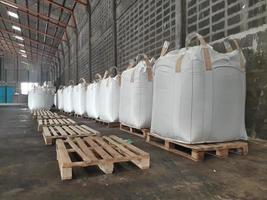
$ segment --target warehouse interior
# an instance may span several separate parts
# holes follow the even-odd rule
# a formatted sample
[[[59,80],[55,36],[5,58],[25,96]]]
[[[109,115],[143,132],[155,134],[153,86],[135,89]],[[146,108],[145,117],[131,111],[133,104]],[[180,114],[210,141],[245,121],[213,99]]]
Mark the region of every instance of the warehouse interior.
[[[235,199],[267,199],[267,31],[267,0],[261,0],[10,0],[0,0],[0,199],[78,199]],[[219,125],[212,121],[210,126],[231,131],[236,123],[240,123],[240,134],[233,139],[226,139],[230,134],[219,132],[217,139],[212,138],[212,133],[202,138],[191,135],[209,124],[209,119],[213,119],[207,108],[198,108],[202,105],[207,106],[216,97],[227,100],[210,105],[210,110],[217,106],[221,114],[234,113],[225,118],[218,117]],[[123,122],[123,118],[132,118],[130,101],[139,101],[137,115],[146,111],[146,105],[150,106],[149,126],[143,127],[129,126]],[[101,119],[101,114],[96,117],[90,115],[87,110],[97,107],[99,112],[108,100],[112,114],[116,108],[117,118],[109,112],[108,117],[111,121]],[[76,86],[82,91],[83,112],[76,112],[75,102],[80,102],[80,93],[70,92],[72,107],[65,110],[69,93],[63,91]],[[111,91],[120,90],[119,97],[104,90],[105,96],[86,95],[88,90],[95,92],[93,85],[102,84]],[[140,84],[144,78],[146,86],[144,92],[142,88],[129,97],[126,82]],[[215,67],[222,62],[237,62],[238,70],[226,72]],[[222,86],[209,86],[209,81],[216,78],[227,87],[222,94],[207,92],[209,88],[220,91]],[[53,102],[47,107],[39,104],[46,96],[33,96],[40,91],[53,96]],[[186,131],[177,140],[173,139],[175,130],[186,130],[179,124],[184,123],[189,126],[190,137]],[[167,84],[170,79],[163,75],[170,72],[160,67],[169,66],[173,67],[173,78],[180,80]],[[141,62],[147,71],[137,71],[126,77],[127,72],[138,68]],[[153,134],[153,130],[163,130],[170,134],[165,137]],[[63,165],[67,158],[73,152],[78,154],[69,158],[78,161]],[[60,137],[47,137],[48,131],[60,133]],[[223,75],[214,75],[210,80],[208,72],[216,70]],[[105,159],[102,154],[115,156],[117,160]],[[199,58],[187,55],[203,55],[203,62],[199,64]],[[187,89],[191,95],[178,99],[179,94],[186,94]],[[215,150],[210,147],[200,150],[206,145],[217,145]],[[76,131],[81,136],[65,136]],[[185,51],[183,56],[175,57],[175,61],[166,62]],[[92,151],[98,160],[91,162]],[[193,72],[183,78],[178,78],[187,72]],[[144,96],[149,97],[150,102],[142,101]],[[118,159],[123,153],[128,152],[126,157]],[[198,78],[197,72],[204,73],[203,77]],[[191,58],[190,64],[185,65],[185,60]],[[231,100],[238,103],[230,108]],[[175,107],[178,102],[185,109]],[[194,112],[199,113],[199,117],[194,118]],[[207,56],[205,49],[212,49]],[[89,97],[98,99],[89,102]],[[194,87],[200,90],[194,94]],[[165,124],[173,124],[171,129]],[[181,114],[174,115],[178,109]],[[191,102],[190,111],[186,110]],[[239,146],[229,147],[232,143]],[[180,92],[171,92],[173,88]],[[135,157],[129,151],[136,152]],[[144,116],[135,121],[140,122]],[[238,78],[231,80],[229,76]],[[240,84],[240,88],[232,83]],[[172,111],[172,115],[164,112]],[[79,145],[84,148],[77,150]],[[236,114],[240,108],[240,114]]]

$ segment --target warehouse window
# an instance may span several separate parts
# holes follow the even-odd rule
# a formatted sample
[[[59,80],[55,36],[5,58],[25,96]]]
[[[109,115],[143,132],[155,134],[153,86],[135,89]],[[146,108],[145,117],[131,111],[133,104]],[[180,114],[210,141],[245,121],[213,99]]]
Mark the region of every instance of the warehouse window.
[[[38,83],[30,82],[22,82],[21,85],[21,94],[25,95],[29,95],[28,94],[31,89],[33,89],[34,86],[38,86]]]

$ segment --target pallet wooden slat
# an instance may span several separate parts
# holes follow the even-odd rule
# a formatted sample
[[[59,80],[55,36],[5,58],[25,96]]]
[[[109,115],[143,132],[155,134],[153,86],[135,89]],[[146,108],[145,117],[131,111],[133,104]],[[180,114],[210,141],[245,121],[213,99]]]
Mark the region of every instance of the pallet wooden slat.
[[[94,136],[99,134],[97,134],[89,131],[83,132],[77,131],[77,132],[74,130],[78,130],[79,125],[65,125],[63,126],[51,126],[43,127],[43,131],[42,134],[46,145],[52,145],[55,140],[58,139],[62,139],[79,137]]]
[[[113,172],[114,163],[126,162],[130,161],[142,169],[148,169],[150,165],[150,158],[149,154],[134,146],[115,136],[106,137],[92,136],[87,137],[68,139],[64,141],[60,139],[56,140],[58,162],[62,180],[71,179],[72,177],[72,168],[77,167],[86,167],[95,165],[99,167],[104,173],[108,174]],[[122,150],[125,153],[121,153]],[[131,150],[135,150],[134,152]]]
[[[246,155],[248,152],[248,146],[247,142],[243,141],[237,141],[225,142],[217,143],[195,144],[186,144],[174,141],[167,139],[165,139],[157,135],[152,133],[148,133],[147,135],[146,142],[147,142],[155,146],[159,147],[168,151],[179,155],[190,159],[194,161],[200,161],[204,160],[206,154],[213,155],[220,158],[226,158],[232,150],[241,153],[241,155]]]
[[[39,119],[38,122],[38,131],[41,131],[44,126],[58,126],[71,125],[75,125],[76,123],[76,122],[68,118],[64,119]]]

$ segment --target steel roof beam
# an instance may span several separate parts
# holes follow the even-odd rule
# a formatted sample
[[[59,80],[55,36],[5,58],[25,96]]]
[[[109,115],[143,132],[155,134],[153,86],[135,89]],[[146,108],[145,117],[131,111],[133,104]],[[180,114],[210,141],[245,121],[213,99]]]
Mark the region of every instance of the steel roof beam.
[[[22,6],[15,3],[9,2],[10,1],[1,0],[0,3],[1,3],[6,6],[13,8],[16,7],[18,11],[20,11],[32,16],[36,17],[55,25],[56,26],[58,26],[64,29],[67,27],[74,28],[75,28],[74,26],[67,24],[61,22],[53,18],[50,18],[45,15],[38,13],[32,10]],[[8,4],[5,4],[6,2]],[[5,3],[3,3],[4,1]]]
[[[27,48],[28,49],[30,48],[36,51],[33,52],[39,52],[39,50],[37,48],[29,46],[27,46],[26,48],[25,46],[25,50]],[[50,56],[55,57],[55,54],[52,54],[45,52],[44,56],[45,55],[46,55]],[[22,47],[18,46],[15,42],[14,45],[15,43],[14,47],[17,49],[22,49]],[[8,45],[11,45],[12,43],[13,42],[7,41]],[[2,40],[0,36],[0,41],[3,41],[4,42],[3,38]]]
[[[68,12],[72,15],[73,14],[73,10],[69,8],[65,7],[65,6],[53,1],[54,0],[42,0],[45,2],[55,6]]]
[[[20,35],[17,34],[10,31],[5,30],[1,29],[0,28],[0,32],[2,32],[13,35],[17,35],[23,37],[25,39],[37,44],[39,44],[47,47],[50,48],[54,49],[56,51],[59,49],[55,47],[47,44],[46,43],[42,43],[42,42],[31,39],[31,38]]]
[[[1,36],[0,37],[0,41],[2,38],[2,41],[4,41],[8,43],[9,43],[13,42],[14,44],[19,46],[19,44],[22,44],[16,41],[17,40],[12,40],[12,39]],[[38,48],[28,45],[30,44],[24,43],[24,45],[23,43],[24,47],[31,48],[38,50],[40,50]],[[52,55],[54,54],[54,52],[45,50],[44,52],[45,52]],[[23,48],[22,46],[21,48]]]

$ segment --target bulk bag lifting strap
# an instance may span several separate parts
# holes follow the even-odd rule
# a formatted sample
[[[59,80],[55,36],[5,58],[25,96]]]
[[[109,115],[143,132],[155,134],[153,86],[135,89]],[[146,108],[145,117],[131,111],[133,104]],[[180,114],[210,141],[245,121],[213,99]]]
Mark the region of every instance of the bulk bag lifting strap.
[[[145,63],[147,67],[146,69],[147,71],[147,75],[148,81],[152,81],[153,79],[152,63],[151,62],[146,54],[139,54],[136,58],[137,63],[138,63],[143,60]],[[131,75],[131,82],[135,81],[134,80],[134,75],[135,71],[134,69]],[[134,67],[133,65],[132,67]]]

